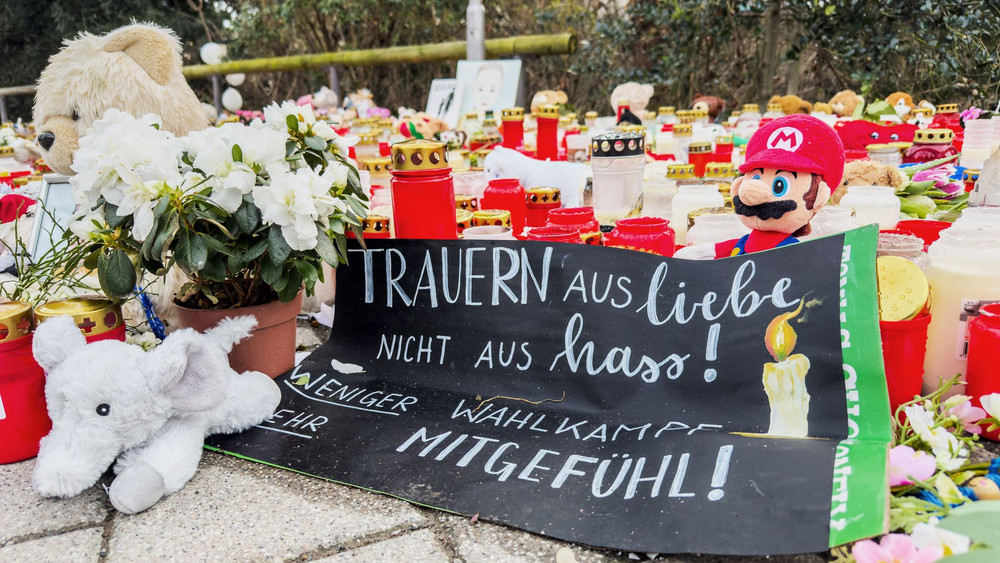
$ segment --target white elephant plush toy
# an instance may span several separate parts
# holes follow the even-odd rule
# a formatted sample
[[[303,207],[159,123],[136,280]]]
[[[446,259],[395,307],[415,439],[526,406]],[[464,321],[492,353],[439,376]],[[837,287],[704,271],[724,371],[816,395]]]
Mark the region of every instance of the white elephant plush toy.
[[[150,507],[163,496],[180,490],[197,470],[205,437],[210,434],[239,432],[270,417],[280,400],[280,391],[275,382],[261,372],[236,373],[228,364],[227,353],[257,325],[253,317],[242,317],[226,320],[204,334],[186,328],[172,333],[161,345],[147,353],[140,347],[113,340],[88,343],[70,317],[58,317],[41,324],[34,335],[33,354],[46,373],[45,395],[53,428],[41,441],[33,478],[33,488],[45,497],[71,497],[94,485],[115,459],[115,478],[108,492],[113,506],[123,513],[138,513]]]
[[[588,165],[577,163],[549,161],[541,161],[526,156],[515,150],[501,147],[497,147],[486,156],[484,163],[484,173],[487,181],[499,178],[518,178],[524,188],[539,187],[559,187],[564,207],[576,207],[582,205],[583,193],[587,183],[587,178],[592,174]]]

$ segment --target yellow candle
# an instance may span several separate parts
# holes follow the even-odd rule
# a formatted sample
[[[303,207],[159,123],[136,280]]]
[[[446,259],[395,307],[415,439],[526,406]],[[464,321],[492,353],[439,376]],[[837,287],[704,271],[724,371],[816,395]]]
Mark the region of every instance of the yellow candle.
[[[808,416],[810,396],[806,390],[805,379],[810,363],[807,357],[801,354],[794,354],[783,360],[775,363],[765,363],[763,373],[763,385],[769,401],[771,411],[768,435],[795,437],[808,437]]]

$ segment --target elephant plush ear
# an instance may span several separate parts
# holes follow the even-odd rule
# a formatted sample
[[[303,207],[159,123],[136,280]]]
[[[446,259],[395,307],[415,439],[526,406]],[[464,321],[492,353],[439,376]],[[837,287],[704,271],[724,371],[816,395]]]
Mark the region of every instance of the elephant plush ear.
[[[154,391],[167,395],[176,411],[192,413],[209,410],[219,405],[227,395],[228,379],[227,374],[232,371],[226,357],[207,336],[191,331],[183,331],[172,334],[158,347],[146,355],[147,376]]]
[[[68,316],[60,316],[41,323],[35,331],[33,338],[33,355],[40,366],[48,373],[52,372],[56,368],[73,353],[87,344],[85,338],[72,318]]]

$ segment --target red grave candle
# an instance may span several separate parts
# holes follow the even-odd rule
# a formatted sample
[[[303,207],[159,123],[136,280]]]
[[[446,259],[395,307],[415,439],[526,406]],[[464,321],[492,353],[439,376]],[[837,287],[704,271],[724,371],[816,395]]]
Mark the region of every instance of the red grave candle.
[[[528,233],[527,240],[532,241],[560,242],[569,243],[582,244],[581,238],[578,232],[573,228],[553,226],[539,227],[531,229]]]
[[[392,145],[392,160],[393,164],[391,186],[393,217],[393,227],[396,238],[425,239],[456,239],[456,205],[451,170],[447,163],[446,144],[438,141],[415,139]]]
[[[37,456],[40,440],[51,430],[51,422],[48,416],[44,392],[45,374],[32,355],[32,332],[35,326],[35,318],[30,305],[17,302],[0,303],[0,416],[0,434],[3,438],[3,445],[0,449],[0,464],[11,463]]]
[[[602,245],[603,236],[600,230],[600,224],[596,219],[592,207],[576,207],[574,208],[559,208],[550,210],[546,226],[555,227],[566,227],[576,229],[582,241],[587,244]]]
[[[501,209],[508,210],[511,215],[511,226],[516,237],[522,235],[525,225],[527,208],[525,191],[517,178],[499,178],[490,180],[479,202],[482,209]]]
[[[667,220],[653,217],[634,217],[617,220],[615,229],[606,236],[605,246],[615,247],[641,251],[668,257],[673,257],[675,245],[675,233],[669,226]]]
[[[550,210],[560,208],[561,204],[561,193],[559,188],[553,187],[533,187],[525,190],[526,194],[526,225],[529,227],[540,227],[545,225]]]
[[[536,145],[536,158],[542,160],[550,159],[557,160],[558,156],[558,131],[559,109],[557,105],[546,105],[538,110],[537,122]]]
[[[517,149],[523,146],[524,118],[524,113],[522,108],[516,107],[517,108],[503,109],[501,118],[502,122],[502,146],[512,149]]]
[[[980,315],[969,321],[968,360],[966,374],[966,394],[972,397],[972,402],[977,408],[981,406],[980,397],[993,393],[1000,393],[1000,373],[996,366],[996,360],[1000,353],[1000,303],[983,305],[980,309]],[[989,432],[985,429],[989,426],[984,424],[982,436],[1000,442],[1000,429]]]

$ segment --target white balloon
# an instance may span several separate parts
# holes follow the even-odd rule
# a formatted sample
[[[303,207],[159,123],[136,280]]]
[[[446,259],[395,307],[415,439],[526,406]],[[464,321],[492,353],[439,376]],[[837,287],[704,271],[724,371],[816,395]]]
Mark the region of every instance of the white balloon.
[[[245,74],[241,73],[236,73],[234,74],[229,74],[225,76],[225,79],[228,84],[232,86],[237,87],[243,84],[245,80]]]
[[[230,87],[223,92],[221,98],[221,103],[225,109],[231,112],[235,112],[242,108],[243,100],[241,94],[235,89]]]
[[[226,55],[227,49],[225,45],[212,42],[210,42],[203,45],[200,50],[200,58],[207,64],[220,64]]]

